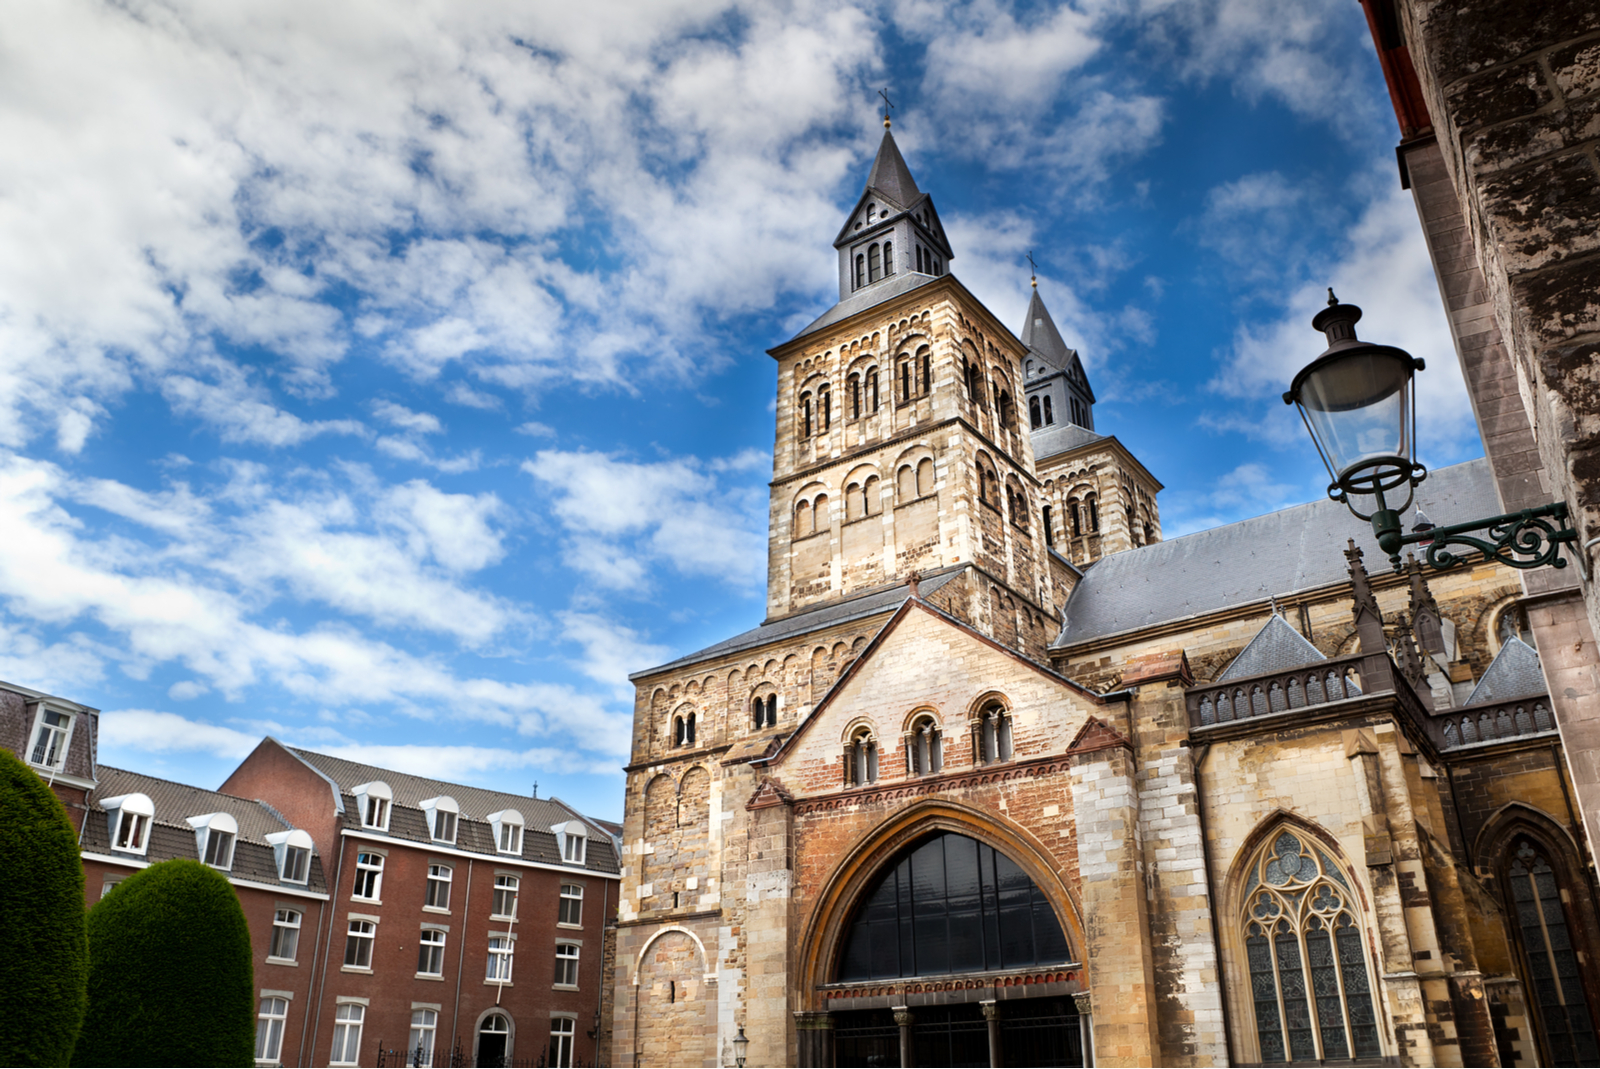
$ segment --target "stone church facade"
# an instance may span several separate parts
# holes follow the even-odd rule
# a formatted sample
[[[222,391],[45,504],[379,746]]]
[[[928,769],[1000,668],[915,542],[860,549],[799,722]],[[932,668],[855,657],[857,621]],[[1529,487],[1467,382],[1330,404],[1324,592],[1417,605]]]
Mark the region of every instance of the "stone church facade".
[[[954,252],[887,130],[862,196],[838,236],[840,303],[771,354],[778,366],[767,620],[749,632],[635,676],[637,699],[628,777],[611,1030],[615,1065],[730,1065],[742,1031],[751,1065],[1203,1065],[1302,1062],[1438,1065],[1577,1064],[1600,1060],[1593,1021],[1597,915],[1586,842],[1515,572],[1490,561],[1435,575],[1390,570],[1366,531],[1329,500],[1184,537],[1162,540],[1155,477],[1115,438],[1095,430],[1089,381],[1035,291],[1020,334],[998,320],[947,269]],[[1431,474],[1417,500],[1436,522],[1497,512],[1495,474],[1480,460]]]

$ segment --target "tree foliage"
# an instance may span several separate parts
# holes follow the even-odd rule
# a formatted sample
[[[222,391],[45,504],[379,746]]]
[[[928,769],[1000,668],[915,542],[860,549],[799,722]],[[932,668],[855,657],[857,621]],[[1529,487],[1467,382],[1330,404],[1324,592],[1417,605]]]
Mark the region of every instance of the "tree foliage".
[[[85,994],[89,968],[84,901],[84,880],[76,835],[64,806],[38,774],[7,750],[0,750],[0,919],[0,1046],[0,1065],[35,1066],[62,1065],[68,1060],[85,1013]]]
[[[161,862],[123,880],[90,911],[88,924],[91,961],[88,1014],[73,1059],[73,1065],[196,1066],[253,1066],[255,1018],[252,954],[248,924],[233,888],[221,873],[197,861],[183,859]]]

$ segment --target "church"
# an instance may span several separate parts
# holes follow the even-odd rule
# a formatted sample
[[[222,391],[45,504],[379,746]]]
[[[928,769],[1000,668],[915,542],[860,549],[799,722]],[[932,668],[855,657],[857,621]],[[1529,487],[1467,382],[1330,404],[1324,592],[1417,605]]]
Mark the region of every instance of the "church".
[[[955,255],[931,196],[917,186],[888,125],[861,196],[836,237],[839,302],[770,354],[778,368],[765,620],[752,630],[632,677],[636,690],[609,1028],[614,1065],[1193,1065],[1315,1063],[1464,1066],[1600,1063],[1592,1010],[1600,926],[1583,828],[1515,571],[1490,559],[1427,574],[1412,559],[1392,570],[1367,529],[1327,499],[1180,538],[1162,539],[1158,479],[1095,417],[1092,385],[1035,287],[1024,323],[1002,323],[949,270]],[[1487,460],[1433,471],[1417,491],[1417,505],[1438,522],[1503,512]]]

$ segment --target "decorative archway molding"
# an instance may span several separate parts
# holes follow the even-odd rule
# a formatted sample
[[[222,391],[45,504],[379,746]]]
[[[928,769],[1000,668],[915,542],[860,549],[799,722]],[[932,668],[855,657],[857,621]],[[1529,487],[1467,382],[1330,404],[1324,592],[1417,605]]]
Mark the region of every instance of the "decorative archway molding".
[[[1005,855],[1029,877],[1051,903],[1074,955],[1081,955],[1085,942],[1081,909],[1058,871],[1060,865],[1038,838],[1022,826],[992,813],[945,799],[918,800],[897,811],[846,848],[820,892],[804,926],[798,948],[796,1006],[808,1010],[820,1010],[817,988],[833,981],[851,914],[861,895],[890,860],[915,841],[937,832],[951,832],[977,840]]]
[[[1528,833],[1532,838],[1545,842],[1570,867],[1574,859],[1583,857],[1583,852],[1567,827],[1553,815],[1525,802],[1514,801],[1502,805],[1487,818],[1474,837],[1471,855],[1475,871],[1491,885],[1495,886],[1505,851],[1519,832]]]
[[[703,974],[703,981],[710,984],[716,983],[717,977],[715,971],[709,968],[710,960],[706,953],[703,942],[696,933],[685,927],[677,925],[669,925],[658,930],[649,937],[642,946],[635,959],[631,984],[636,987],[640,984],[640,975],[650,949],[657,940],[670,933],[680,933],[687,936],[695,944],[702,963],[706,968]]]

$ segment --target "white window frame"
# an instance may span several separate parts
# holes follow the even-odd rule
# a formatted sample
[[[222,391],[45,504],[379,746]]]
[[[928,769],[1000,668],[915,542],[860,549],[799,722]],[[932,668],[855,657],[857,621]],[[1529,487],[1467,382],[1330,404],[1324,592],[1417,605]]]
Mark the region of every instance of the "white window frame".
[[[552,826],[550,830],[554,833],[563,863],[581,865],[586,865],[587,826],[580,821],[572,820],[564,823]]]
[[[389,785],[382,781],[373,781],[356,786],[352,791],[357,800],[359,817],[363,828],[387,832],[393,807],[393,793]]]
[[[523,848],[523,839],[526,823],[521,813],[513,808],[490,814],[487,819],[493,831],[497,852],[501,854],[521,856]]]
[[[491,896],[491,919],[499,919],[512,920],[516,918],[517,908],[520,891],[520,876],[503,874],[496,874]],[[510,895],[510,912],[495,912],[495,900],[508,890]],[[512,881],[508,884],[503,884],[502,881]]]
[[[430,912],[449,913],[453,882],[453,866],[441,863],[430,863],[425,883],[425,896],[423,909]],[[435,897],[434,889],[436,885],[443,887],[443,904],[432,901]]]
[[[279,906],[275,910],[267,958],[267,962],[297,963],[298,941],[303,929],[303,911]],[[287,932],[292,931],[294,945],[290,948],[291,952],[288,956],[273,952],[282,949],[282,941],[279,935],[280,930]]]
[[[264,839],[273,846],[280,882],[305,885],[309,883],[311,859],[314,853],[314,844],[309,834],[302,829],[292,829],[288,831],[268,834]],[[303,864],[299,877],[295,878],[293,865],[297,860]]]
[[[60,771],[64,766],[68,756],[77,717],[74,713],[50,706],[42,701],[35,704],[36,712],[26,751],[28,763],[38,768]],[[45,741],[41,736],[45,730],[60,736],[54,760],[35,759],[35,753]],[[47,725],[45,721],[47,714],[64,718],[66,723],[59,725]],[[48,758],[48,752],[42,758]]]
[[[556,946],[556,968],[553,986],[558,989],[567,989],[576,990],[579,986],[579,965],[581,957],[581,945],[568,941],[557,941]],[[561,979],[566,975],[570,975],[571,979]]]
[[[373,971],[372,963],[375,950],[377,920],[364,918],[350,918],[347,925],[347,937],[342,970],[368,972]],[[350,962],[352,946],[359,946],[358,940],[365,940],[365,964]],[[356,957],[360,959],[361,953],[358,949]],[[358,927],[365,929],[358,931]]]
[[[414,1008],[412,1012],[410,1036],[406,1052],[406,1058],[403,1064],[410,1066],[432,1067],[435,1049],[438,1011],[430,1008]],[[423,1052],[421,1056],[416,1055],[420,1047]]]
[[[152,800],[144,793],[132,793],[103,800],[100,805],[107,812],[110,849],[115,852],[143,855],[147,852],[154,812]],[[131,839],[127,846],[118,846],[126,829],[131,829]],[[131,824],[124,825],[131,817]]]
[[[435,842],[453,844],[457,842],[460,809],[456,800],[448,796],[441,796],[422,801],[420,805],[425,814],[430,838]]]
[[[571,883],[562,883],[560,886],[558,904],[558,927],[581,928],[584,893],[584,885]],[[577,920],[568,920],[562,919],[568,908],[568,903],[576,903],[572,908],[576,912]]]
[[[351,899],[357,901],[381,903],[382,884],[386,858],[384,854],[370,850],[358,850],[356,866],[356,883],[352,888]],[[364,883],[370,887],[370,894],[362,894],[357,891]]]
[[[423,926],[419,936],[419,958],[417,974],[420,977],[442,977],[444,970],[445,947],[447,943],[447,930],[434,926]],[[422,968],[421,951],[424,946],[436,949],[439,967],[436,971],[427,971]]]
[[[568,1016],[552,1016],[551,1021],[551,1034],[550,1053],[547,1063],[553,1069],[564,1069],[573,1065],[575,1053],[576,1019]]]
[[[195,829],[198,857],[205,864],[223,871],[230,871],[238,837],[238,824],[233,816],[223,811],[188,818],[188,823]]]
[[[504,933],[491,934],[488,940],[488,951],[486,959],[486,982],[492,984],[511,985],[513,978],[513,970],[516,945],[516,936]]]
[[[360,1048],[366,1006],[361,1003],[346,1002],[338,1005],[336,1013],[333,1034],[333,1047],[328,1066],[355,1066],[359,1064]],[[349,1061],[340,1058],[341,1052],[352,1055]]]
[[[264,995],[260,999],[258,1007],[255,1064],[260,1067],[281,1065],[282,1043],[286,1029],[290,999],[283,995]],[[270,1052],[263,1049],[266,1042],[270,1042],[272,1048]],[[263,1032],[263,1026],[268,1030]]]

